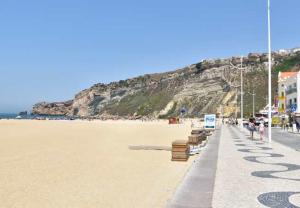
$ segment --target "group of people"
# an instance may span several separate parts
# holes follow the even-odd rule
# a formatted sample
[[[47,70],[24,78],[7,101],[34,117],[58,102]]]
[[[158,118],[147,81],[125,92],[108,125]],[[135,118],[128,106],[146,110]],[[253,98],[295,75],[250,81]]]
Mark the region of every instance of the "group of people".
[[[285,130],[288,131],[290,127],[294,126],[293,125],[293,122],[296,126],[297,131],[299,134],[300,129],[300,125],[297,119],[290,119],[282,118],[281,121],[280,125],[282,130],[285,131]]]
[[[290,120],[285,118],[281,118],[281,129],[283,130],[287,130],[288,132],[290,125],[291,127],[291,123]]]
[[[264,140],[263,139],[265,136],[265,130],[266,130],[264,121],[262,120],[260,121],[258,125],[254,118],[250,118],[248,124],[248,128],[250,132],[250,135],[251,139],[254,139],[254,132],[257,130],[260,136],[260,140]],[[297,119],[293,119],[293,122],[292,120],[283,118],[281,121],[281,129],[284,130],[289,130],[290,127],[292,127],[292,123],[294,123],[299,134],[300,130],[300,124]],[[238,125],[238,120],[234,118],[224,119],[223,117],[222,121],[223,125],[224,123],[228,124],[233,125]]]
[[[251,139],[254,139],[254,131],[257,131],[258,130],[260,136],[260,140],[263,140],[265,133],[265,126],[263,121],[260,121],[259,126],[258,124],[258,128],[257,126],[256,128],[255,119],[251,118],[250,120],[249,118],[248,128],[250,132]]]
[[[237,118],[230,118],[227,120],[226,121],[223,117],[222,122],[222,124],[226,123],[227,124],[234,125],[238,125],[239,124]]]

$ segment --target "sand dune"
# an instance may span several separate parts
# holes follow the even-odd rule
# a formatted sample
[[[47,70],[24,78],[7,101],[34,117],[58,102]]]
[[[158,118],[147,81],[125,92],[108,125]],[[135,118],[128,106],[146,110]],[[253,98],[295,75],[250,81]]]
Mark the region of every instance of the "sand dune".
[[[186,163],[170,161],[171,152],[162,150],[130,150],[127,145],[142,145],[171,146],[172,141],[178,139],[186,139],[190,131],[190,125],[169,125],[165,122],[109,121],[105,122],[95,121],[91,122],[85,121],[32,121],[0,120],[0,127],[0,199],[1,207],[11,207],[46,208],[53,207],[57,208],[120,207],[164,207],[167,201],[186,172],[192,159]]]

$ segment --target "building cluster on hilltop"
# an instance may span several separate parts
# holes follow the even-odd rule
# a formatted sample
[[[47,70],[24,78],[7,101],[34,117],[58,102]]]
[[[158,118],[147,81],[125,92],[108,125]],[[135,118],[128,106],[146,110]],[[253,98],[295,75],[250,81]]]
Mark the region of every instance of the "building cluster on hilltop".
[[[289,123],[289,125],[295,124],[294,125],[298,124],[299,126],[299,121],[300,110],[299,106],[300,100],[300,71],[296,72],[279,72],[278,77],[278,92],[276,97],[275,98],[275,107],[277,107],[280,118],[279,122],[283,125],[285,123]]]
[[[300,72],[279,72],[278,79],[278,95],[277,100],[278,112],[282,114],[295,112],[297,109],[297,103],[300,103],[300,93],[296,93],[300,91],[300,80]]]

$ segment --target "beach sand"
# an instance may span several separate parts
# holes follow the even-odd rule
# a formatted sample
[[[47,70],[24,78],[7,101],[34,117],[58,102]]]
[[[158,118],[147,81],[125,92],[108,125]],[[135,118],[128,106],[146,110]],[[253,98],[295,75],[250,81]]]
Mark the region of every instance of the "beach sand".
[[[186,125],[168,125],[167,122],[113,121],[44,121],[21,120],[0,120],[0,207],[29,208],[50,208],[81,208],[112,207],[164,207],[187,171],[194,158],[190,158],[188,162],[171,162],[171,151],[145,150],[129,150],[128,145],[152,145],[171,146],[172,141],[178,139],[187,139],[191,129],[189,121]]]

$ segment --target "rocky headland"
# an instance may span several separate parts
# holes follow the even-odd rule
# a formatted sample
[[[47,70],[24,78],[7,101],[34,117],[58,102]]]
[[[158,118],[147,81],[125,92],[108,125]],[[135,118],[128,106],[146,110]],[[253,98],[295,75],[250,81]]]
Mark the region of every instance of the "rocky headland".
[[[45,103],[47,102],[38,103],[33,106],[32,113],[42,115],[62,115],[71,116],[104,118],[111,117],[139,117],[143,116],[159,118],[165,118],[179,115],[182,108],[188,109],[185,116],[192,117],[199,116],[205,113],[214,113],[223,111],[225,115],[229,116],[235,113],[239,99],[236,99],[237,92],[239,92],[240,79],[240,70],[236,68],[241,66],[241,57],[230,57],[232,58],[220,59],[204,60],[198,63],[173,71],[162,73],[148,74],[130,79],[104,84],[100,83],[82,91],[75,95],[74,99],[64,102]],[[250,53],[247,57],[243,57],[243,70],[245,82],[245,91],[255,91],[259,97],[260,95],[263,99],[267,93],[267,77],[268,55],[264,53]],[[275,85],[277,77],[276,73],[281,70],[300,70],[300,50],[297,49],[273,52],[273,81]],[[245,105],[246,114],[249,104],[249,113],[250,111],[251,97],[245,94]],[[266,101],[257,102],[258,107],[264,107]]]

